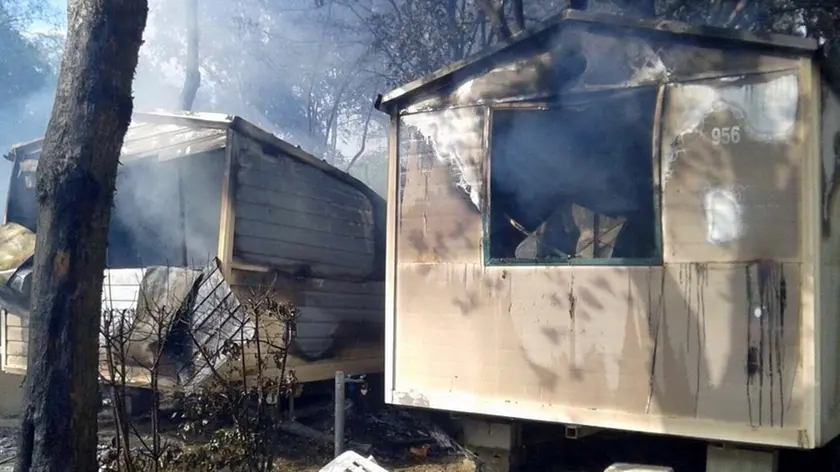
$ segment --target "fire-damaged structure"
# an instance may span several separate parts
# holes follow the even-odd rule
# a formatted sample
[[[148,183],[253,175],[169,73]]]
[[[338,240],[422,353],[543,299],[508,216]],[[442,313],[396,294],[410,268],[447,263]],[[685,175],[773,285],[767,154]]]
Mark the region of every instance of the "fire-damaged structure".
[[[197,113],[180,114],[152,113],[135,115],[124,141],[116,188],[103,293],[103,323],[114,315],[128,316],[144,336],[129,337],[127,361],[129,384],[142,387],[150,383],[149,358],[164,343],[159,382],[162,388],[179,389],[198,386],[208,379],[210,371],[225,372],[224,342],[253,339],[257,326],[240,312],[252,297],[269,294],[279,302],[292,302],[299,311],[295,335],[290,341],[288,367],[300,382],[331,379],[337,369],[359,374],[381,372],[384,313],[384,200],[358,180],[238,117]],[[0,300],[2,304],[2,370],[22,373],[26,368],[32,258],[37,231],[34,186],[41,140],[13,148],[10,157],[14,164],[7,204],[7,223],[0,228]],[[283,325],[263,322],[262,339],[285,342]],[[151,324],[163,322],[172,329],[159,334]],[[249,343],[242,358],[256,364]],[[195,351],[213,354],[200,358]],[[246,366],[248,376],[257,366]]]
[[[379,99],[378,108],[391,116],[386,279],[386,400],[390,403],[518,419],[694,437],[714,441],[809,449],[822,446],[840,433],[840,239],[836,185],[840,146],[840,102],[815,41],[570,10],[507,43],[394,90]],[[709,470],[715,470],[736,453],[710,448]],[[739,455],[758,464],[773,464],[771,454]],[[516,441],[515,422],[500,428],[506,441]]]

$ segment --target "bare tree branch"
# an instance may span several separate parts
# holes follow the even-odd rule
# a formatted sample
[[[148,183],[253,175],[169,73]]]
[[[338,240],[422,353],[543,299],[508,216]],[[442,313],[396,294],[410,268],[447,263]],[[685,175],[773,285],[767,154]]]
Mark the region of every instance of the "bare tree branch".
[[[199,65],[199,44],[198,11],[197,0],[186,0],[187,36],[187,56],[185,66],[185,79],[182,90],[180,100],[181,108],[186,111],[191,111],[201,82],[201,75]]]

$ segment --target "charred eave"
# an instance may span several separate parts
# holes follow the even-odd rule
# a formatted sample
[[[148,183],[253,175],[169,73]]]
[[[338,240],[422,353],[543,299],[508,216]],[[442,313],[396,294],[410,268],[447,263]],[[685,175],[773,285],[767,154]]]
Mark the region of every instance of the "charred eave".
[[[230,129],[254,139],[264,145],[273,148],[277,151],[316,168],[364,193],[376,205],[381,205],[381,197],[359,180],[348,173],[337,168],[320,159],[260,128],[238,116],[212,113],[181,112],[177,113],[161,112],[152,113],[136,113],[133,119],[135,123],[154,125],[174,124],[193,129],[197,132],[201,130],[225,130]],[[40,153],[42,139],[37,139],[14,146],[6,158],[13,161],[20,158],[35,157]],[[149,149],[149,152],[136,152],[124,154],[121,159],[123,163],[143,157],[160,156],[162,151]],[[209,147],[182,153],[167,157],[172,158],[182,157],[224,147],[226,138],[222,133],[220,141]],[[194,145],[193,140],[189,138],[180,143],[180,147],[186,148]],[[131,127],[127,138],[130,137]]]
[[[679,41],[702,42],[712,46],[738,46],[762,50],[770,50],[783,55],[814,55],[820,48],[815,39],[767,33],[757,33],[718,27],[692,25],[680,22],[664,20],[642,20],[618,15],[571,10],[567,10],[515,35],[509,39],[464,59],[453,63],[427,75],[393,90],[377,98],[375,105],[377,110],[390,114],[397,113],[401,107],[416,100],[419,95],[444,88],[451,83],[458,83],[468,78],[481,74],[506,59],[527,54],[527,50],[545,47],[543,43],[560,29],[573,24],[584,25],[616,31],[632,31],[639,35],[650,36],[654,39],[669,36]]]

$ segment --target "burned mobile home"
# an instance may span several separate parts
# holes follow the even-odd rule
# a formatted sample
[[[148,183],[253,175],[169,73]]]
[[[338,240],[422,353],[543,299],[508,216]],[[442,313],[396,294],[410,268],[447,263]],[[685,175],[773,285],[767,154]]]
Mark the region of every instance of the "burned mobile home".
[[[169,337],[196,339],[211,353],[219,353],[214,362],[218,371],[225,362],[218,347],[242,328],[247,338],[254,333],[253,321],[230,316],[262,291],[270,293],[280,301],[294,303],[300,311],[288,365],[301,383],[329,379],[338,368],[355,373],[381,373],[384,312],[384,200],[358,180],[240,118],[214,114],[193,113],[185,114],[152,113],[135,115],[125,138],[118,174],[103,293],[103,312],[129,313],[146,332],[163,317],[188,312],[187,325],[192,332],[167,332],[161,340],[151,331],[131,342],[128,365],[132,385],[147,386],[150,375],[143,362],[160,342],[165,343],[161,383],[166,389],[197,385],[208,379],[207,365],[196,365],[196,348]],[[14,163],[7,204],[7,223],[0,229],[2,323],[2,369],[8,372],[22,372],[26,367],[31,260],[37,231],[34,193],[35,173],[41,141],[15,147],[10,155]],[[285,332],[282,326],[267,323],[260,329]],[[264,340],[279,333],[263,333]],[[153,313],[165,306],[167,313]]]
[[[514,40],[390,92],[376,106],[391,116],[386,279],[386,398],[389,403],[562,424],[694,437],[708,440],[810,449],[822,446],[840,433],[840,302],[840,215],[835,184],[840,153],[840,101],[815,43],[811,39],[745,33],[569,10]]]

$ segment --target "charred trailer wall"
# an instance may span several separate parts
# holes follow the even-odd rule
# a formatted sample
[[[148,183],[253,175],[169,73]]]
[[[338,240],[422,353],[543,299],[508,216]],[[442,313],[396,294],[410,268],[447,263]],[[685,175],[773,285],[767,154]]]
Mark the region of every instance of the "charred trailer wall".
[[[376,230],[374,204],[370,195],[348,183],[279,149],[261,143],[244,135],[236,134],[233,141],[236,148],[235,220],[233,250],[233,257],[239,260],[276,267],[320,277],[362,280],[382,271],[376,267]]]
[[[217,256],[222,268],[213,274],[244,304],[260,289],[269,289],[278,297],[294,303],[301,311],[291,364],[300,382],[330,379],[336,370],[358,373],[381,372],[383,363],[384,281],[384,200],[359,181],[237,117],[200,114],[181,115],[153,114],[134,121],[126,137],[109,240],[109,264],[103,290],[103,310],[135,312],[144,289],[167,292],[149,278],[167,267],[174,273],[185,274],[215,266]],[[8,203],[8,219],[34,230],[34,177],[39,147],[37,142],[19,148]],[[7,311],[2,318],[3,370],[20,373],[26,369],[27,317]],[[28,297],[28,266],[18,264],[6,275],[17,274],[3,288]],[[148,385],[147,371],[130,369],[131,382],[139,386]],[[165,374],[165,388],[179,388],[178,368]],[[267,336],[282,333],[282,327],[275,327]],[[202,308],[222,316],[213,306]]]
[[[838,335],[833,327],[820,343],[814,327],[838,305],[829,291],[819,289],[819,185],[820,93],[811,56],[815,45],[789,38],[758,38],[731,32],[702,30],[573,13],[553,26],[466,64],[404,87],[384,98],[381,107],[392,115],[388,278],[387,385],[394,404],[756,444],[814,448],[837,435],[820,427],[823,399],[815,399],[817,370],[837,372],[836,356],[823,356],[819,347]]]
[[[136,308],[145,269],[155,265],[179,267],[202,267],[215,257],[219,239],[219,220],[224,166],[226,130],[215,127],[207,129],[194,122],[144,116],[136,118],[127,132],[116,183],[115,207],[112,216],[109,234],[108,265],[103,286],[103,310],[131,310]],[[35,176],[41,144],[37,141],[13,149],[14,167],[7,197],[6,223],[17,223],[31,231],[36,231]],[[2,326],[3,370],[18,373],[25,371],[28,336],[28,314],[14,309],[3,311]],[[28,304],[31,285],[31,261],[24,259],[9,269],[3,289]],[[2,252],[8,256],[10,248],[20,245],[20,241],[9,237],[8,224],[4,227]]]
[[[821,164],[820,169],[821,184],[813,190],[820,190],[821,240],[819,263],[819,308],[818,315],[820,348],[819,353],[821,417],[819,423],[822,431],[821,438],[826,441],[840,434],[840,369],[837,361],[840,357],[840,207],[837,203],[840,186],[840,100],[837,93],[837,89],[824,80],[821,84],[820,147]]]
[[[293,370],[297,380],[302,383],[333,379],[336,369],[359,374],[382,372],[384,360],[383,348],[384,296],[384,281],[346,281],[327,278],[300,277],[273,271],[258,271],[252,266],[248,269],[237,267],[235,263],[228,278],[235,294],[244,301],[268,288],[277,298],[294,304],[299,311],[300,316],[296,324],[296,333],[291,345],[287,368]],[[285,326],[281,323],[262,321],[260,336],[276,345],[283,344]],[[257,377],[254,347],[246,347],[247,375]],[[267,375],[272,375],[273,365],[269,365]]]
[[[232,215],[231,282],[240,295],[260,289],[277,276],[281,287],[278,293],[298,307],[301,315],[298,321],[290,365],[301,382],[331,379],[337,369],[358,373],[381,372],[383,364],[384,300],[384,200],[358,180],[297,149],[274,144],[245,129],[232,135],[232,172],[235,177],[231,186]]]

